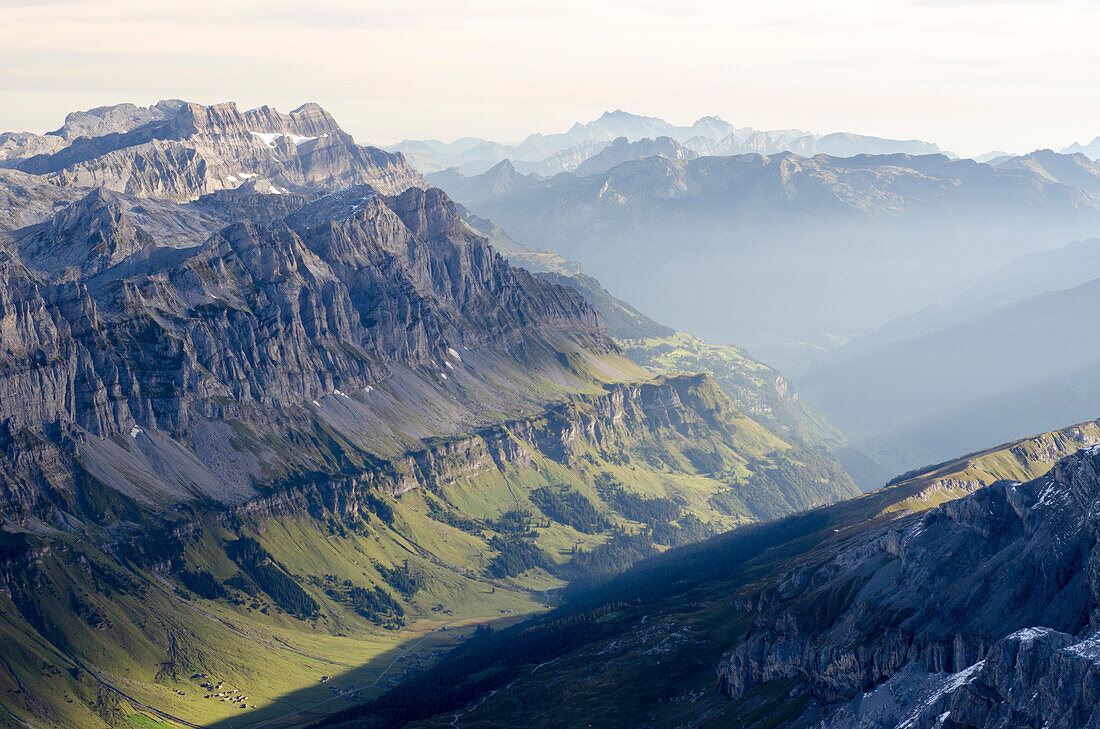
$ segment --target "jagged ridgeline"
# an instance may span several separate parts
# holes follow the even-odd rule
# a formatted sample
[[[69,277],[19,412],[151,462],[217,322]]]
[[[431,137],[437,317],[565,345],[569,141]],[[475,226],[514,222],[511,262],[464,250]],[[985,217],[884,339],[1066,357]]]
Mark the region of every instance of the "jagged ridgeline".
[[[400,155],[358,145],[316,104],[290,113],[164,101],[153,107],[109,107],[76,114],[51,135],[4,135],[0,149],[0,493],[2,497],[0,702],[5,720],[40,727],[163,725],[239,726],[284,718],[291,724],[378,694],[425,667],[487,620],[506,622],[560,602],[563,587],[597,583],[642,558],[734,527],[853,495],[855,487],[833,458],[746,416],[706,374],[654,375],[628,360],[583,295],[508,265],[440,190],[428,186]]]

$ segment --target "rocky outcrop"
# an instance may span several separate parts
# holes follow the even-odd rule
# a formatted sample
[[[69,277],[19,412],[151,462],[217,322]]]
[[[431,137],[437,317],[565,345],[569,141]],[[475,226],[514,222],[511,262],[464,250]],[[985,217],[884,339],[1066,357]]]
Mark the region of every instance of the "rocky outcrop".
[[[371,469],[347,477],[321,477],[251,500],[225,511],[226,519],[263,518],[307,512],[320,519],[330,515],[345,520],[358,518],[361,511],[368,510],[371,495],[381,491],[397,496],[418,488],[437,490],[449,484],[487,472],[531,465],[538,454],[567,464],[573,451],[586,446],[601,451],[618,452],[634,441],[659,437],[662,429],[703,422],[713,412],[694,409],[691,393],[715,388],[714,382],[705,376],[685,375],[648,382],[610,385],[604,394],[578,397],[529,418],[523,418],[477,430],[473,434],[450,438],[392,459],[378,460]]]
[[[0,169],[0,233],[17,230],[42,222],[55,214],[66,205],[86,195],[88,191],[76,188],[64,189],[52,184],[40,177],[8,169]]]
[[[75,268],[75,277],[97,274],[133,255],[149,250],[155,246],[152,235],[129,219],[118,199],[103,188],[95,188],[87,196],[65,208],[20,243],[20,251],[24,259],[37,269],[54,275],[68,268]]]
[[[754,601],[764,607],[744,639],[718,668],[718,690],[736,699],[760,684],[775,679],[795,679],[826,702],[844,699],[872,689],[905,669],[934,673],[957,673],[985,659],[985,673],[1005,664],[1003,638],[1017,630],[1042,625],[1073,636],[1100,628],[1100,522],[1096,521],[1100,494],[1100,451],[1092,447],[1057,463],[1048,475],[1026,484],[1003,481],[923,514],[869,529],[828,560],[786,572],[769,599]],[[1008,726],[996,723],[962,724],[966,726]],[[755,602],[742,596],[742,605]]]
[[[144,203],[98,188],[20,235],[0,272],[0,446],[8,450],[3,487],[22,509],[36,508],[34,482],[40,475],[15,462],[28,456],[16,443],[20,432],[55,433],[52,443],[87,436],[101,438],[147,430],[184,440],[203,422],[233,419],[266,430],[294,421],[320,399],[338,392],[359,392],[388,378],[393,366],[455,367],[441,364],[460,348],[543,347],[551,357],[560,337],[596,353],[614,350],[596,313],[574,291],[546,283],[510,266],[463,223],[453,205],[440,190],[412,190],[390,198],[363,186],[355,193],[367,201],[362,207],[324,215],[310,214],[325,198],[288,219],[297,229],[281,221],[266,226],[248,221],[232,224],[195,246],[189,233],[228,215],[216,199],[205,199],[195,210],[153,201]],[[358,432],[363,426],[351,421],[338,427]],[[147,230],[169,231],[163,239]]]
[[[0,166],[8,166],[9,160],[16,160],[41,154],[52,154],[65,146],[66,142],[58,137],[49,135],[39,135],[27,132],[5,132],[0,134]]]
[[[63,126],[47,135],[69,141],[82,137],[98,137],[116,133],[124,133],[152,122],[171,118],[177,114],[185,102],[173,99],[161,101],[148,107],[142,107],[129,103],[97,107],[86,111],[74,111],[67,115]]]
[[[331,115],[316,104],[307,104],[285,115],[267,106],[241,113],[232,102],[210,106],[183,102],[157,112],[148,122],[137,125],[109,121],[88,126],[104,133],[76,138],[62,149],[11,161],[11,166],[34,175],[42,175],[58,186],[102,186],[120,192],[180,202],[193,200],[204,194],[238,187],[256,177],[267,181],[270,194],[281,194],[287,190],[303,192],[311,188],[367,184],[392,195],[426,183],[398,154],[356,145],[352,137],[341,130]]]
[[[180,355],[220,381],[242,383],[234,393],[202,387],[197,391],[227,395],[239,402],[284,406],[329,392],[342,382],[351,390],[377,381],[384,373],[377,363],[389,360],[412,363],[440,357],[448,346],[512,345],[535,331],[566,331],[600,340],[598,318],[577,294],[538,281],[508,265],[480,239],[460,225],[452,204],[438,191],[412,191],[398,198],[372,197],[369,207],[349,218],[297,232],[282,224],[266,227],[243,222],[224,229],[184,260],[159,272],[124,278],[93,297],[94,331],[110,320],[116,340],[125,340],[125,330],[146,329],[147,336],[178,338]],[[50,241],[55,259],[78,230],[87,265],[98,260],[98,249],[112,250],[110,262],[152,242],[118,213],[116,204],[97,192],[77,205],[66,210],[35,235],[32,242]],[[307,378],[316,371],[313,385],[276,384],[263,373],[261,349],[275,346],[283,357],[271,360],[271,377],[283,378],[290,356],[299,359],[290,371]],[[327,351],[324,361],[305,361],[305,352]],[[91,295],[78,286],[72,295],[78,299]],[[241,349],[220,347],[225,341],[238,342]],[[264,313],[275,306],[279,317]]]
[[[940,700],[944,712],[932,717],[926,709],[918,714],[913,727],[951,726],[990,729],[1006,729],[1023,726],[1068,729],[1100,726],[1100,634],[1093,634],[1084,639],[1043,628],[1029,628],[1015,633],[995,644],[983,661],[950,680]]]
[[[926,673],[914,665],[908,666],[881,686],[833,712],[821,725],[830,729],[883,729],[901,727],[908,729],[1014,729],[1020,727],[1068,729],[1097,726],[1100,719],[1096,704],[1100,687],[1100,633],[1081,638],[1042,627],[1021,629],[994,643],[984,659],[955,673]]]
[[[329,456],[347,448],[392,455],[413,448],[422,438],[456,434],[484,424],[481,409],[514,415],[564,399],[536,394],[527,376],[577,384],[588,377],[575,359],[614,351],[596,312],[578,295],[513,268],[461,220],[452,202],[438,190],[413,187],[425,182],[397,155],[357,145],[322,107],[309,103],[285,115],[267,106],[243,112],[231,103],[206,106],[173,100],[147,108],[123,105],[75,113],[41,145],[28,135],[4,137],[13,151],[0,175],[0,483],[9,515],[45,514],[73,491],[75,471],[84,468],[147,507],[198,497],[236,503],[249,497],[260,474],[341,470]],[[281,444],[294,433],[314,449],[225,442],[226,419],[250,437]],[[384,395],[365,395],[400,372]],[[333,431],[346,441],[327,445]]]

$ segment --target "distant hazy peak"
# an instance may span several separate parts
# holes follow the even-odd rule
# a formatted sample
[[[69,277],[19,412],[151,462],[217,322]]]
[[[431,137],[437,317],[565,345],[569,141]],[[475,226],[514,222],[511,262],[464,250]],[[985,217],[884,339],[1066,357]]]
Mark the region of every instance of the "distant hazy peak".
[[[621,137],[632,143],[666,137],[702,156],[720,156],[749,153],[768,155],[789,151],[808,157],[823,153],[839,157],[867,154],[887,154],[900,152],[917,155],[941,152],[936,144],[919,140],[896,140],[844,132],[821,135],[793,129],[779,130],[757,130],[750,127],[736,127],[717,116],[703,116],[687,126],[675,125],[661,118],[634,114],[621,109],[604,112],[592,121],[575,123],[564,133],[532,133],[517,145],[507,145],[487,140],[457,140],[448,144],[432,140],[406,140],[385,149],[407,153],[411,162],[426,174],[457,167],[465,176],[481,174],[503,159],[510,159],[519,171],[548,177],[575,170],[590,157],[599,154],[604,146]]]
[[[1096,136],[1091,142],[1086,145],[1081,144],[1076,142],[1062,150],[1063,153],[1080,153],[1085,155],[1091,159],[1096,160],[1100,159],[1100,136]]]
[[[999,150],[995,150],[979,155],[972,157],[976,162],[988,164],[995,166],[1001,162],[1016,157],[1016,154]]]
[[[999,161],[997,166],[1002,169],[1024,169],[1035,173],[1050,181],[1077,188],[1094,195],[1100,194],[1100,164],[1085,154],[1079,153],[1057,153],[1050,149],[1041,149],[1019,157]]]

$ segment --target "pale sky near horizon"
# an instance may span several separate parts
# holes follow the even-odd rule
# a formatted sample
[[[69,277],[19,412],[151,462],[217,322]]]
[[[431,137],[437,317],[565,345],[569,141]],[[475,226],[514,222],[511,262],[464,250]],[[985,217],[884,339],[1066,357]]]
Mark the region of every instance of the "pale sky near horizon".
[[[126,101],[147,105],[163,98],[183,98],[204,103],[233,100],[246,109],[266,103],[286,111],[308,100],[322,103],[359,142],[388,143],[404,138],[455,138],[468,135],[515,143],[531,132],[558,132],[616,107],[682,124],[713,113],[738,126],[853,132],[889,137],[926,139],[963,155],[999,149],[1017,152],[1089,141],[1100,134],[1100,5],[1082,0],[871,0],[669,1],[487,0],[482,2],[317,0],[311,3],[232,0],[67,2],[63,0],[0,0],[0,65],[8,69],[0,81],[0,130],[48,131],[60,126],[67,111]]]

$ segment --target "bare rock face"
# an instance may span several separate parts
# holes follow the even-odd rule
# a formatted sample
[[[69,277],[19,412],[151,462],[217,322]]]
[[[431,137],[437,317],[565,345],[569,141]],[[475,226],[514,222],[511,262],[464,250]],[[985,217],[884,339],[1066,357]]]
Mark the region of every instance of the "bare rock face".
[[[597,314],[575,292],[534,279],[506,262],[462,221],[447,195],[427,186],[399,155],[358,146],[322,107],[309,103],[285,115],[267,106],[242,112],[233,104],[203,105],[171,100],[146,108],[123,104],[70,114],[64,126],[48,135],[6,134],[0,141],[5,168],[0,170],[0,487],[5,514],[47,514],[72,492],[79,468],[146,504],[197,496],[219,500],[246,498],[265,467],[272,473],[334,467],[320,450],[273,453],[269,447],[235,445],[224,436],[226,420],[278,443],[290,433],[323,427],[347,440],[343,447],[403,452],[431,435],[458,433],[481,422],[481,411],[526,412],[550,403],[510,381],[538,361],[554,363],[542,376],[572,378],[570,359],[613,351]],[[445,391],[449,376],[463,383]],[[369,402],[364,393],[387,390]]]
[[[330,189],[355,184],[367,184],[392,195],[413,186],[427,186],[401,155],[356,145],[324,109],[309,103],[285,115],[267,106],[241,113],[233,103],[206,106],[185,102],[163,102],[146,110],[127,106],[107,107],[70,118],[54,137],[69,142],[62,148],[26,156],[34,145],[26,141],[18,159],[8,159],[8,165],[63,186],[103,186],[115,191],[185,203],[217,190],[234,189],[257,178],[269,181],[267,192],[278,194],[323,186]]]
[[[39,269],[51,273],[56,273],[70,267],[77,269],[83,275],[98,273],[127,258],[155,246],[153,238],[146,230],[133,224],[126,215],[117,197],[103,188],[95,188],[88,195],[66,207],[21,243],[20,248],[23,258]]]
[[[151,122],[167,119],[175,115],[185,102],[178,100],[163,100],[149,107],[141,107],[128,103],[94,108],[86,111],[76,111],[68,114],[62,127],[46,136],[56,137],[69,141],[82,137],[97,137],[109,134],[126,132]]]
[[[1086,697],[1093,700],[1099,655],[1081,641],[1100,627],[1100,450],[1091,447],[1058,462],[1048,475],[1026,484],[1003,481],[926,513],[867,531],[826,563],[794,569],[770,595],[745,640],[726,657],[718,668],[718,690],[735,699],[768,680],[794,678],[825,703],[858,697],[837,715],[835,726],[896,726],[888,721],[899,712],[926,712],[921,726],[1041,726],[1021,717],[1076,716]],[[878,687],[897,704],[881,722],[869,720],[883,701],[860,695]],[[902,684],[932,686],[949,674],[956,678],[935,689],[898,699]],[[1068,718],[1060,726],[1094,726]]]
[[[67,144],[64,139],[50,135],[39,135],[27,132],[5,132],[0,135],[0,166],[6,166],[4,163],[10,160],[16,160],[40,154],[50,154],[59,150]]]
[[[40,177],[9,169],[0,169],[0,233],[21,229],[34,224],[43,222],[71,202],[87,194],[88,190],[79,188],[61,188]]]
[[[391,197],[361,186],[321,197],[283,220],[279,219],[315,195],[219,192],[184,206],[94,188],[41,223],[11,233],[0,270],[0,476],[9,509],[39,509],[43,479],[39,462],[30,463],[21,440],[28,433],[78,455],[99,440],[148,433],[170,451],[211,423],[230,420],[276,431],[335,393],[363,392],[391,377],[394,367],[419,367],[446,374],[458,349],[488,348],[505,354],[513,347],[543,349],[552,359],[558,339],[596,353],[613,350],[598,316],[575,291],[543,282],[515,269],[463,223],[453,203],[441,191],[412,189]],[[333,426],[359,432],[363,422],[352,418]],[[117,462],[122,453],[100,457]]]
[[[1100,632],[1081,638],[1038,626],[1017,631],[994,643],[984,659],[956,673],[925,673],[914,665],[906,668],[881,686],[834,712],[823,725],[833,729],[866,729],[902,726],[914,729],[1015,729],[1021,727],[1075,729],[1100,725]]]

